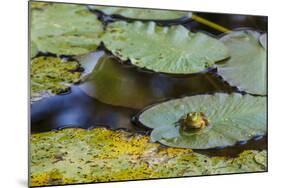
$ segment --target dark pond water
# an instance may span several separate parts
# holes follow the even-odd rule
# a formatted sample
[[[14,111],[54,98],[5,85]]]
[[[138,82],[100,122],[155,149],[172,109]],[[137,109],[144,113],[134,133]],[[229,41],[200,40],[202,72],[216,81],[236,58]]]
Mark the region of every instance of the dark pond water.
[[[113,129],[125,129],[132,132],[136,132],[149,133],[150,130],[138,124],[134,123],[134,116],[138,113],[145,107],[168,99],[199,94],[219,92],[232,92],[236,90],[229,86],[219,78],[210,72],[185,76],[181,75],[179,76],[155,73],[139,69],[126,63],[121,62],[109,55],[105,55],[101,57],[97,53],[93,53],[81,58],[80,61],[92,61],[96,63],[94,70],[85,81],[80,84],[71,87],[71,92],[67,94],[50,97],[34,103],[31,106],[31,133],[43,132],[68,127],[75,127],[88,128],[104,126]],[[201,13],[200,16],[206,17],[215,22],[225,26],[231,29],[238,27],[251,27],[259,30],[266,31],[267,27],[266,21],[264,17],[233,16],[229,15],[219,16],[216,14],[211,14]],[[262,138],[258,140],[253,140],[246,143],[241,143],[236,146],[226,148],[206,150],[198,150],[198,152],[215,156],[234,156],[246,149],[266,149],[267,145],[267,138]],[[193,31],[204,30],[216,35],[220,33],[195,22],[190,22],[184,25]]]
[[[268,21],[267,17],[263,16],[258,16],[238,15],[228,14],[208,13],[197,13],[198,16],[202,17],[231,30],[235,30],[238,28],[249,28],[263,32],[267,32],[267,26],[268,28],[267,21]],[[203,31],[214,34],[215,35],[219,35],[222,33],[221,32],[204,25],[195,21],[192,21],[184,25],[188,28],[193,31]]]
[[[70,93],[55,96],[36,102],[31,105],[31,128],[32,132],[38,132],[47,131],[64,127],[78,127],[89,128],[98,125],[106,125],[113,129],[124,128],[133,131],[139,131],[148,130],[143,127],[139,127],[132,123],[131,119],[142,109],[148,106],[158,102],[174,98],[199,94],[219,92],[230,92],[234,90],[219,78],[210,73],[195,74],[190,76],[179,76],[159,74],[141,70],[133,66],[121,63],[113,57],[108,55],[105,55],[100,58],[95,67],[93,72],[89,75],[87,79],[79,85],[72,86]],[[93,57],[92,61],[97,61],[95,56],[89,55]]]

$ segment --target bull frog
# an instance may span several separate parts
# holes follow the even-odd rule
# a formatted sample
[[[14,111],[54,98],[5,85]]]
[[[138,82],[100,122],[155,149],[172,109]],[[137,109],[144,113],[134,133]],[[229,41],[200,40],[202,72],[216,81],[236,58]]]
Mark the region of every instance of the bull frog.
[[[182,129],[183,130],[188,132],[189,131],[195,131],[204,129],[205,127],[209,125],[209,121],[203,112],[191,112],[186,114],[178,121],[179,125]]]

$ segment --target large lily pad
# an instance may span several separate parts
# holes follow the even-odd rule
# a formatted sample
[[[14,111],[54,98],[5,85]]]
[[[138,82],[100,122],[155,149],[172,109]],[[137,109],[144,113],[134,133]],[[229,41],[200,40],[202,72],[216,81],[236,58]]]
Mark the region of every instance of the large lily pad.
[[[103,38],[106,47],[116,56],[123,60],[130,60],[131,63],[139,67],[143,67],[157,72],[174,73],[181,73],[183,74],[194,73],[206,70],[206,68],[211,67],[216,62],[229,57],[227,48],[218,40],[202,33],[192,33],[183,26],[161,27],[156,25],[155,22],[144,23],[139,21],[131,23],[120,21],[108,25],[106,32]]]
[[[157,178],[162,178],[184,176],[233,173],[261,171],[266,171],[266,151],[246,151],[240,154],[238,158],[210,157],[196,153],[189,149],[170,148],[164,147],[157,143],[151,143],[149,137],[122,131],[114,131],[103,128],[96,128],[89,131],[81,129],[66,129],[31,135],[31,186],[54,185],[58,185],[78,183],[100,182]]]
[[[185,17],[190,18],[191,16],[191,12],[184,11],[166,10],[158,10],[139,8],[134,8],[118,7],[100,6],[94,5],[88,7],[93,10],[98,10],[109,16],[116,15],[125,17],[133,19],[148,20],[172,20],[181,18]]]
[[[34,101],[41,99],[45,96],[56,94],[63,92],[69,88],[71,84],[78,82],[81,74],[79,70],[80,66],[78,62],[74,61],[69,61],[64,59],[53,57],[46,57],[43,56],[35,58],[31,61],[31,100]]]
[[[235,144],[239,141],[245,141],[250,139],[257,135],[264,135],[266,132],[266,97],[254,97],[249,95],[231,94],[231,95],[219,93],[220,94],[208,95],[200,95],[172,100],[153,106],[149,108],[139,115],[139,122],[146,126],[153,129],[151,136],[154,141],[158,141],[165,145],[169,146],[199,149],[204,149],[225,146],[231,146]],[[185,115],[194,112],[201,112],[205,115],[209,122],[209,125],[195,132],[193,131],[184,131],[179,124],[180,119]]]
[[[103,31],[102,23],[98,20],[96,15],[92,14],[86,7],[82,5],[64,4],[52,4],[47,7],[43,10],[32,10],[31,19],[31,38],[36,44],[39,50],[45,52],[50,52],[55,54],[74,55],[85,54],[91,51],[95,50],[100,43],[100,36]]]
[[[267,75],[266,71],[267,63],[267,57],[265,48],[261,44],[265,43],[262,39],[260,45],[259,38],[253,32],[241,31],[235,31],[228,34],[221,38],[221,39],[228,48],[230,52],[231,58],[225,62],[217,65],[218,70],[218,74],[222,76],[230,85],[235,86],[239,89],[246,92],[254,94],[265,95],[267,94]]]

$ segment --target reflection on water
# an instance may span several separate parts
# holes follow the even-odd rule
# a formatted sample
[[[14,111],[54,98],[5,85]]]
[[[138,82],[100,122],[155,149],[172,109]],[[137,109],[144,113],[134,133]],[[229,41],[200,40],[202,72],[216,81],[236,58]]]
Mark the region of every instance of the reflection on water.
[[[120,62],[113,57],[107,56],[103,56],[98,62],[95,68],[86,81],[82,84],[80,86],[84,92],[104,103],[119,106],[127,107],[137,109],[141,109],[158,101],[161,101],[170,98],[174,98],[184,96],[219,91],[231,91],[231,88],[209,73],[184,76],[179,76],[155,73],[147,71],[139,71],[139,69],[133,66],[121,64]]]
[[[262,150],[267,149],[267,137],[263,137],[259,139],[258,140],[254,139],[248,141],[242,144],[241,142],[239,145],[239,143],[234,146],[230,146],[230,147],[216,149],[200,150],[195,150],[196,152],[210,156],[221,156],[236,157],[242,152],[246,150]]]
[[[196,14],[215,23],[227,28],[231,30],[235,30],[238,28],[250,28],[254,30],[262,31],[263,32],[267,32],[267,17],[263,16],[259,16],[239,15],[230,14],[210,13],[198,13]],[[187,28],[194,32],[198,31],[202,31],[210,33],[215,35],[219,35],[222,34],[221,32],[205,25],[197,22],[193,21],[188,23],[184,24]]]
[[[142,131],[147,129],[143,127],[138,127],[131,123],[131,118],[139,112],[143,108],[149,105],[160,101],[187,95],[194,95],[209,92],[226,91],[230,91],[231,88],[209,73],[205,74],[199,74],[188,76],[174,76],[142,71],[135,67],[128,65],[122,64],[108,55],[102,56],[96,65],[91,62],[91,57],[93,62],[97,62],[97,58],[101,56],[101,51],[96,54],[91,54],[85,57],[87,62],[95,66],[93,71],[84,82],[79,85],[72,86],[69,94],[53,96],[32,104],[31,109],[31,128],[32,132],[48,131],[65,127],[74,127],[91,128],[89,127],[104,125],[113,129],[121,128],[125,128],[132,131]]]
[[[53,97],[47,98],[32,104],[31,109],[31,129],[32,133],[36,132],[49,131],[53,129],[57,129],[67,127],[74,127],[89,128],[95,125],[103,125],[108,126],[114,129],[121,128],[129,129],[133,131],[139,131],[144,130],[143,128],[134,126],[133,128],[130,121],[131,117],[138,111],[132,109],[121,107],[116,107],[102,103],[97,100],[93,98],[88,96],[83,92],[76,86],[72,86],[70,94],[62,95],[58,95]]]

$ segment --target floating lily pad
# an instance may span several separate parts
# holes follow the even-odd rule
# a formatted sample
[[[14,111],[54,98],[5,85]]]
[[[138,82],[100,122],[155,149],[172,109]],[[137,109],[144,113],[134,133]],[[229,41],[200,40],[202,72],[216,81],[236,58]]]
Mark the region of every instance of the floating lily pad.
[[[95,50],[100,43],[100,36],[103,31],[102,23],[97,19],[96,15],[92,14],[86,7],[82,5],[64,4],[53,4],[42,10],[32,10],[31,15],[31,38],[36,44],[39,50],[45,52],[50,52],[56,54],[70,55],[74,55],[85,54],[91,51]]]
[[[221,41],[229,48],[231,58],[225,62],[217,65],[218,74],[222,76],[230,85],[235,86],[240,90],[253,94],[266,95],[267,93],[267,75],[266,71],[267,63],[267,57],[265,48],[259,43],[259,39],[252,32],[242,31],[235,31],[228,34],[221,38]]]
[[[30,57],[32,58],[37,55],[38,51],[36,44],[32,41],[31,40],[30,47],[31,51],[30,52]]]
[[[178,74],[185,74],[201,72],[212,66],[216,62],[229,57],[227,48],[218,40],[202,33],[192,33],[183,26],[161,27],[156,25],[155,22],[144,23],[139,21],[131,23],[120,21],[108,25],[106,32],[103,38],[103,41],[106,47],[116,56],[125,61],[130,60],[132,64],[152,70],[156,72],[161,72]]]
[[[266,97],[254,97],[249,95],[231,94],[231,95],[219,93],[212,95],[200,95],[172,100],[150,107],[139,115],[139,121],[144,125],[153,129],[151,136],[153,141],[158,141],[163,144],[168,146],[198,149],[204,149],[225,146],[231,146],[235,144],[239,141],[246,141],[257,135],[263,135],[267,132],[266,123]],[[191,114],[191,124],[189,120],[185,125],[181,123],[182,118]],[[195,117],[194,112],[199,113]],[[203,121],[205,119],[208,121]]]
[[[185,11],[165,10],[158,10],[139,8],[113,7],[92,5],[94,6],[89,6],[90,9],[94,10],[98,10],[109,16],[121,16],[132,19],[147,20],[172,20],[179,19],[185,17],[190,18],[192,13],[190,12]]]
[[[266,160],[266,151],[244,151],[239,157],[229,159],[221,157],[208,157],[204,155],[196,153],[189,149],[170,148],[164,147],[157,143],[151,143],[149,137],[122,131],[114,131],[103,128],[96,128],[91,130],[75,129],[66,129],[31,135],[31,186],[54,185],[58,185],[79,183],[100,182],[143,179],[201,175],[246,172],[261,171],[265,171],[267,166],[262,162]]]
[[[31,61],[31,100],[34,101],[40,99],[44,96],[61,93],[68,89],[72,84],[79,81],[81,73],[79,71],[80,66],[78,62],[74,61],[69,61],[64,59],[53,57],[45,57],[41,56],[41,57],[36,58]]]
[[[267,33],[265,33],[263,34],[259,37],[260,44],[265,48],[263,49],[267,49]]]

